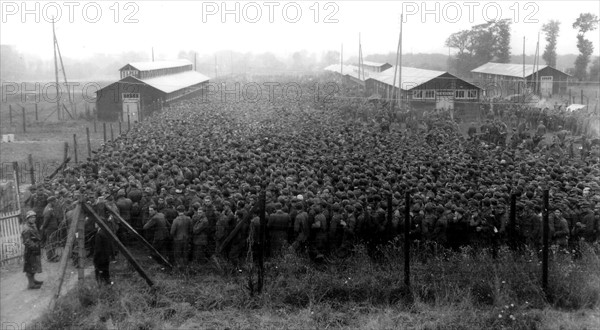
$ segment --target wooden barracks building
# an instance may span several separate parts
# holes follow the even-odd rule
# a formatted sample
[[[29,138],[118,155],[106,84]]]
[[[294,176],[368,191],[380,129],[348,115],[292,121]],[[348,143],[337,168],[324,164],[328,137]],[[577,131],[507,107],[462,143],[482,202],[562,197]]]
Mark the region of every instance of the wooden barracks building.
[[[185,60],[175,60],[173,61],[131,62],[120,69],[120,80],[101,89],[96,92],[96,106],[98,119],[102,121],[127,121],[128,115],[131,121],[138,121],[156,109],[165,104],[198,94],[208,86],[209,77],[193,70],[191,61]]]
[[[570,75],[552,67],[546,65],[536,66],[529,64],[517,64],[489,62],[476,68],[471,71],[472,79],[485,86],[489,96],[496,96],[505,97],[516,94],[523,94],[529,91],[533,91],[541,97],[550,97],[553,95],[563,95],[567,93],[568,80],[572,77]],[[524,86],[525,81],[527,87]]]

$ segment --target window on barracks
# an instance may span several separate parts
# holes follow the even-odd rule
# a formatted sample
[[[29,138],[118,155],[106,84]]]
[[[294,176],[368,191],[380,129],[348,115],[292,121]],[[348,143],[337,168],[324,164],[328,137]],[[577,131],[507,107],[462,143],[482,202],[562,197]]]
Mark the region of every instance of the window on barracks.
[[[465,97],[466,91],[464,90],[456,90],[455,93],[455,98],[458,99],[464,99]]]
[[[433,90],[425,90],[424,93],[424,98],[427,99],[434,99],[435,97],[435,91]]]
[[[423,97],[423,91],[421,90],[416,90],[412,92],[412,98],[415,99],[422,99]]]

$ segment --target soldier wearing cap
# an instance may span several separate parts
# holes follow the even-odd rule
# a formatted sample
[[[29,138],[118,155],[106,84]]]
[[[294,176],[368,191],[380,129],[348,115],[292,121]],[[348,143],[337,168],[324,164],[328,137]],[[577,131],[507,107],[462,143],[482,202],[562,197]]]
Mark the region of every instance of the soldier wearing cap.
[[[171,236],[173,240],[173,251],[175,264],[179,266],[183,265],[187,266],[188,262],[189,252],[192,234],[192,225],[191,218],[184,214],[185,208],[182,204],[177,207],[178,216],[173,222],[170,231]]]
[[[48,261],[53,262],[57,262],[59,258],[55,253],[55,246],[56,242],[50,240],[55,239],[53,235],[58,229],[60,221],[59,217],[58,217],[56,208],[57,200],[55,196],[50,196],[47,200],[48,203],[44,210],[43,215],[44,220],[40,229],[43,234],[45,244],[49,243],[46,253]]]
[[[36,214],[33,210],[26,213],[26,223],[24,229],[21,234],[22,242],[25,247],[23,256],[24,258],[23,272],[25,272],[28,280],[28,289],[39,289],[43,283],[42,281],[37,281],[34,274],[42,272],[41,261],[41,257],[42,237],[36,226]]]

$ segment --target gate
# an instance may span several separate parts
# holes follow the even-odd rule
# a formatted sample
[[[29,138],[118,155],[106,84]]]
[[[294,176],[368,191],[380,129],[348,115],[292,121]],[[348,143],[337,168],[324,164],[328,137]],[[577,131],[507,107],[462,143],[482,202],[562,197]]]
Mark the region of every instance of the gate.
[[[0,213],[0,243],[1,247],[0,256],[0,264],[3,265],[8,261],[20,258],[23,254],[23,248],[21,238],[22,226],[20,223],[21,210],[9,212]]]
[[[551,97],[552,94],[553,78],[552,76],[541,76],[540,92],[542,97]]]

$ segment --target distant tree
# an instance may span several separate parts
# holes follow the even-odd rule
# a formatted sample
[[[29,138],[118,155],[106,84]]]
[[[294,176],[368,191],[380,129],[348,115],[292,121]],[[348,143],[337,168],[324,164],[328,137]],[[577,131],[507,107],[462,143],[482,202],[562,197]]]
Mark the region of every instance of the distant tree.
[[[579,32],[577,36],[577,46],[580,52],[580,53],[575,62],[575,76],[580,80],[584,80],[586,77],[587,66],[590,61],[590,57],[594,50],[592,42],[585,38],[585,32],[596,30],[598,23],[598,17],[591,13],[582,13],[572,25],[573,29],[578,29]]]
[[[505,19],[496,22],[493,26],[495,41],[494,56],[496,57],[496,61],[502,63],[510,63],[511,52],[510,51],[510,38],[511,40],[510,27],[511,22],[509,19]]]
[[[468,75],[471,70],[483,64],[493,60],[503,63],[509,63],[511,55],[510,52],[510,20],[502,20],[498,21],[493,21],[474,26],[469,30],[464,30],[451,34],[446,41],[446,47],[455,48],[458,52],[453,59],[450,59],[452,65],[458,74],[463,75]]]
[[[322,57],[321,64],[324,68],[325,67],[332,64],[339,64],[340,60],[340,52],[338,51],[331,51],[332,50],[325,52],[325,53]]]
[[[545,39],[547,43],[545,50],[542,56],[547,65],[552,67],[556,67],[556,60],[557,56],[556,52],[557,38],[559,34],[560,22],[556,20],[551,20],[542,26],[542,31],[546,34]]]

